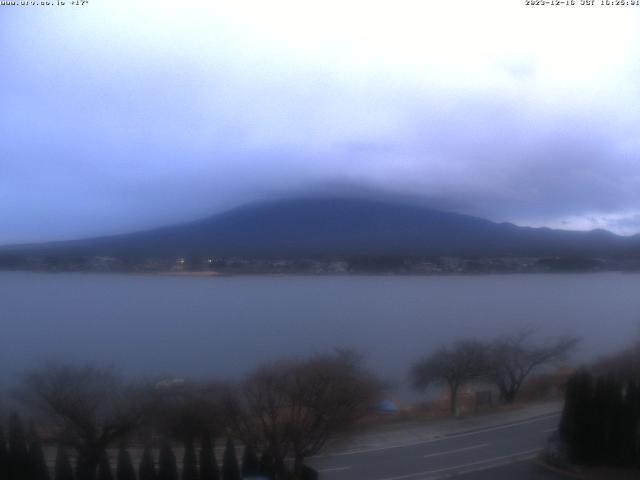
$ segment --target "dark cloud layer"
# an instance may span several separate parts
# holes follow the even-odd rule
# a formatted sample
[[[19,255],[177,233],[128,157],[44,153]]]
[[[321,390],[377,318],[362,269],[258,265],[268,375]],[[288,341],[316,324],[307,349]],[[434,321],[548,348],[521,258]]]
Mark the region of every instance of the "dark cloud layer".
[[[116,1],[77,11],[3,10],[0,14],[2,88],[0,92],[0,220],[0,243],[66,238],[125,231],[204,216],[241,203],[276,196],[311,194],[397,196],[437,207],[523,224],[559,226],[565,228],[609,228],[625,234],[640,231],[640,159],[638,68],[638,15],[629,11],[619,15],[579,13],[570,29],[549,12],[527,13],[503,2],[487,10],[469,4],[487,25],[480,26],[445,6],[426,11],[417,1],[400,10],[369,2],[356,28],[348,19],[363,10],[345,8],[341,17],[329,15],[340,6],[329,2],[324,10],[308,14],[291,2],[276,2],[270,11],[258,5],[247,11],[229,5],[216,10],[204,6],[198,15],[157,6],[152,10]],[[588,51],[559,48],[556,41],[569,32],[575,41],[598,41]],[[537,41],[530,34],[545,24],[548,36]],[[495,12],[502,11],[511,22],[496,22]]]

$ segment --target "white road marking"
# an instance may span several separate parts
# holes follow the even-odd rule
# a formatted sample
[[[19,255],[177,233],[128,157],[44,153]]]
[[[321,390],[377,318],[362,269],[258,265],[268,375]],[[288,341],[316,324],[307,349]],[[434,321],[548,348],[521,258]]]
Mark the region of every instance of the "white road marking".
[[[315,458],[321,458],[342,456],[365,453],[382,451],[400,448],[404,448],[414,446],[432,443],[446,440],[471,436],[488,432],[516,427],[521,425],[533,423],[546,420],[560,415],[560,411],[556,413],[549,414],[527,420],[475,430],[470,432],[466,432],[455,434],[446,435],[431,439],[395,445],[380,447],[357,449],[325,454],[316,456]]]
[[[489,464],[478,466],[457,471],[454,475],[463,475],[494,469],[511,464],[535,459],[541,450],[538,450],[528,454],[514,458],[510,458]],[[443,478],[447,478],[451,475],[445,472],[443,475],[431,477],[423,480],[438,480]]]
[[[420,478],[424,480],[435,475],[456,470],[461,470],[457,473],[469,473],[477,470],[481,470],[504,465],[511,463],[516,460],[521,461],[527,460],[535,457],[540,450],[540,448],[519,452],[513,454],[495,457],[474,462],[448,467],[438,469],[391,477],[387,477],[377,480],[402,480],[414,478]],[[480,467],[474,468],[469,469],[469,467]]]
[[[444,455],[456,453],[471,450],[486,447],[490,445],[488,444],[481,444],[477,445],[451,450],[435,453],[424,455],[423,459],[424,458],[429,458]]]
[[[322,473],[327,472],[342,471],[351,469],[351,467],[350,466],[346,466],[344,467],[339,467],[327,468],[318,470],[318,472]]]

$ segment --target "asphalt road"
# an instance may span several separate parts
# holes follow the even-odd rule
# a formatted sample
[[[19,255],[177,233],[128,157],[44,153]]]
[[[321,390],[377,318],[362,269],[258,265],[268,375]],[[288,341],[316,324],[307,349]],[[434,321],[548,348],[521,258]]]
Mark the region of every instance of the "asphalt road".
[[[554,431],[559,420],[559,414],[552,414],[451,435],[435,439],[398,446],[332,454],[316,458],[310,463],[319,470],[321,480],[432,480],[457,476],[466,479],[487,479],[498,480],[505,479],[530,480],[557,479],[562,478],[536,465],[534,460],[545,443],[546,438]]]

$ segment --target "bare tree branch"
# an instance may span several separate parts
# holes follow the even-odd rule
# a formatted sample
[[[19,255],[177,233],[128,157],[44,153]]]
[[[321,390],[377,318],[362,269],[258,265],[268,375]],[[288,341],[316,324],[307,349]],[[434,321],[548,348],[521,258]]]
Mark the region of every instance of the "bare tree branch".
[[[483,377],[487,371],[487,362],[486,347],[483,343],[473,340],[456,341],[451,347],[442,347],[427,357],[413,365],[411,373],[414,388],[421,391],[433,384],[444,384],[449,388],[451,413],[457,416],[458,412],[457,396],[459,388],[469,382]]]
[[[90,366],[81,367],[66,365],[50,365],[31,372],[24,376],[21,396],[25,403],[36,411],[46,416],[58,441],[74,448],[78,455],[78,480],[94,480],[99,460],[107,447],[127,435],[141,423],[145,409],[146,394],[140,389],[124,384],[112,370]]]
[[[550,340],[536,342],[535,337],[537,330],[531,327],[525,327],[511,334],[494,341],[489,347],[490,357],[488,376],[498,387],[502,401],[506,403],[513,403],[527,377],[535,370],[542,366],[555,364],[565,360],[578,343],[577,337],[568,336]]]
[[[230,401],[230,416],[235,431],[246,443],[268,452],[272,455],[281,474],[284,475],[285,458],[292,456],[294,460],[294,471],[299,473],[304,459],[319,452],[330,438],[349,429],[368,411],[379,391],[379,384],[361,368],[358,357],[349,352],[344,351],[331,355],[318,356],[302,362],[283,362],[261,369],[249,378]]]

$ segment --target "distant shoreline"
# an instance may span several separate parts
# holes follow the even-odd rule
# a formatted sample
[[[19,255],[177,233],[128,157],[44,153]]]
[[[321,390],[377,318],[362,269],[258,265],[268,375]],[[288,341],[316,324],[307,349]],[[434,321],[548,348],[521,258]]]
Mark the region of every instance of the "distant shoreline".
[[[116,270],[110,271],[88,270],[45,270],[15,269],[0,269],[0,273],[6,272],[44,274],[80,274],[137,276],[191,278],[216,278],[242,276],[287,277],[366,277],[370,276],[385,277],[473,277],[491,275],[497,275],[501,276],[512,275],[570,274],[598,274],[605,273],[640,274],[639,270],[612,269],[592,270],[561,270],[493,271],[428,272],[384,271],[356,272],[325,272],[291,271],[287,272],[269,271],[230,271],[226,272],[206,271],[120,271]]]
[[[138,273],[155,275],[162,276],[175,276],[179,277],[183,276],[196,277],[212,277],[225,276],[225,274],[220,272],[212,271],[162,271],[160,272],[122,272],[125,273]]]
[[[332,258],[249,258],[231,257],[215,258],[211,257],[143,258],[133,260],[107,256],[67,257],[10,257],[0,264],[0,270],[44,272],[80,272],[134,274],[183,277],[213,277],[235,275],[302,275],[306,276],[351,275],[445,276],[460,275],[554,273],[640,272],[640,258],[593,257],[585,256],[515,257],[510,256],[492,257],[415,257],[384,255],[363,255],[354,257]]]

